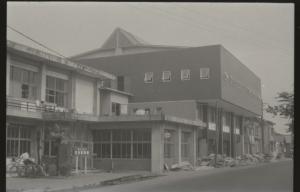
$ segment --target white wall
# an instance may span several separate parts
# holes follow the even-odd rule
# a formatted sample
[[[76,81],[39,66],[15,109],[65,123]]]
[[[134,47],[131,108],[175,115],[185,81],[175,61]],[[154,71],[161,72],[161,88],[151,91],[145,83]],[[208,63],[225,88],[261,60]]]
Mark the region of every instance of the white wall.
[[[127,96],[116,93],[113,93],[112,91],[111,96],[111,102],[120,103],[121,105],[121,114],[127,114],[128,111],[127,106],[128,102],[128,98]]]
[[[76,80],[76,92],[75,90],[76,97],[75,106],[78,113],[86,113],[91,114],[93,113],[93,109],[94,91],[94,87],[93,80],[83,76],[79,75],[77,75]]]

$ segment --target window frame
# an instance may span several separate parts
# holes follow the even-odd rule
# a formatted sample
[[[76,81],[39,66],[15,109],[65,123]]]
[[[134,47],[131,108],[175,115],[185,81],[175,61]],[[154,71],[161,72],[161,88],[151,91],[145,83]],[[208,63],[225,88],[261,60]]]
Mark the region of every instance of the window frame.
[[[172,79],[172,75],[171,71],[163,71],[162,74],[162,81],[165,82],[171,82]],[[166,79],[165,77],[166,75],[164,74],[169,73],[169,79]]]
[[[182,81],[189,80],[190,80],[191,76],[191,70],[189,69],[181,69],[181,79]],[[184,73],[185,71],[188,72],[188,77],[184,77]]]
[[[144,83],[153,83],[154,79],[154,75],[153,72],[145,72],[144,77]],[[151,77],[148,76],[149,74],[150,76]]]
[[[68,81],[64,79],[48,75],[46,77],[46,91],[45,89],[46,95],[46,102],[52,103],[57,105],[59,107],[67,107],[68,100],[67,96],[68,92],[67,87]],[[48,82],[51,80],[53,80],[53,86],[55,87],[50,87]],[[60,89],[60,86],[56,85],[59,83],[63,83],[63,86],[64,90]],[[49,99],[52,98],[51,100]],[[62,100],[60,99],[63,98]],[[52,101],[53,98],[53,103]]]
[[[26,152],[30,153],[31,151],[31,134],[32,134],[30,125],[21,124],[15,123],[9,123],[6,128],[6,156],[9,157],[19,157],[22,153]],[[9,135],[7,134],[12,133],[15,132],[15,135]],[[23,145],[25,141],[26,144],[27,142],[26,146]],[[25,151],[21,150],[25,148],[26,148]],[[14,129],[16,131],[11,131]],[[24,130],[21,131],[21,128],[22,129]],[[24,131],[26,131],[22,133],[22,131]],[[13,145],[11,144],[14,143]],[[14,149],[11,148],[13,147]]]
[[[210,68],[206,67],[202,67],[204,68],[200,68],[200,79],[202,80],[211,78],[210,77]],[[203,73],[208,75],[204,76],[203,76]],[[207,71],[206,73],[204,72]]]

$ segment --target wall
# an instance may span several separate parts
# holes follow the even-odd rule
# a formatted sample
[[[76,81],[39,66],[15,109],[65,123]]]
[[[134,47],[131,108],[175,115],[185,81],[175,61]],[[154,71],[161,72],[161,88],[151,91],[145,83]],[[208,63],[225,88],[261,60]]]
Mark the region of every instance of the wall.
[[[118,93],[111,92],[111,102],[120,103],[121,105],[121,114],[127,114],[127,108],[128,100],[128,96],[123,95]]]
[[[134,96],[132,102],[166,101],[186,100],[219,98],[220,96],[220,47],[218,44],[213,46],[209,46],[194,48],[188,48],[173,50],[126,55],[86,60],[79,60],[78,62],[118,75],[128,76],[131,77],[131,89]],[[200,80],[200,67],[210,67],[210,78],[205,80]],[[180,74],[182,69],[191,69],[191,79],[189,80],[182,81]],[[162,82],[161,77],[164,70],[170,70],[172,74],[172,78],[171,82]],[[144,76],[146,72],[154,72],[154,83],[144,83]]]
[[[164,114],[172,116],[194,120],[195,120],[196,116],[196,108],[195,101],[176,101],[172,102],[157,102],[137,103],[129,103],[128,105],[128,109],[131,114],[135,108],[142,109],[149,108],[151,112],[155,114],[156,113],[156,109],[157,107],[161,107]]]
[[[94,159],[94,168],[96,169],[109,170],[107,171],[114,170],[118,171],[121,170],[143,170],[150,171],[151,169],[151,160],[149,159],[143,160],[139,160],[121,159]],[[112,168],[113,165],[113,170]]]
[[[94,83],[92,79],[90,78],[85,77],[78,74],[76,76],[76,97],[75,95],[76,100],[75,104],[76,108],[76,111],[79,113],[86,113],[91,114],[93,113],[94,89]]]
[[[221,47],[221,81],[222,99],[246,109],[258,115],[261,115],[261,100],[257,96],[262,96],[261,95],[261,82],[259,78],[229,52],[225,48]],[[226,79],[226,74],[229,76]],[[253,94],[257,95],[256,97]],[[251,92],[248,91],[251,90]]]

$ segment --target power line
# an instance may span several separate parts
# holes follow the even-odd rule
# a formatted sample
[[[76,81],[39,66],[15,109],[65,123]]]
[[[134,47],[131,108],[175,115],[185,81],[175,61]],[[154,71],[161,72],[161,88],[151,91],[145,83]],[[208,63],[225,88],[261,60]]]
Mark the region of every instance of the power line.
[[[198,21],[194,20],[195,22],[190,23],[193,19],[182,16],[179,16],[169,11],[156,7],[151,6],[152,8],[148,9],[152,11],[154,10],[160,12],[158,13],[162,13],[170,18],[174,21],[175,20],[181,23],[182,24],[188,24],[188,25],[198,29],[201,28],[201,31],[205,30],[209,32],[211,34],[216,32],[210,29],[213,26],[207,26],[204,28],[205,25],[202,22],[201,25],[197,24]],[[257,40],[257,39],[252,38],[251,44],[257,44],[255,45],[264,49],[265,49],[265,43],[261,42],[259,43]],[[225,34],[227,31],[221,29],[217,29],[224,32],[223,35],[223,36],[225,35],[229,38],[236,40],[236,38],[231,35]],[[287,50],[277,47],[282,50],[281,54],[286,55],[284,56],[288,55]],[[138,7],[131,5],[129,6],[134,7],[137,9],[141,8],[139,7]],[[247,29],[242,29],[245,30]],[[247,32],[249,32],[248,30]],[[246,40],[248,40],[247,38]],[[179,19],[181,20],[178,20]],[[241,27],[240,28],[241,30]]]
[[[26,35],[23,33],[14,28],[9,26],[9,25],[6,26],[15,32],[21,35],[37,44],[51,51],[52,52],[53,52],[66,59],[68,59],[67,57],[52,49],[33,39],[27,35]]]
[[[244,26],[235,24],[227,21],[226,24],[230,25],[236,28],[237,29],[244,31],[244,32],[253,33],[260,36],[264,35],[262,36],[267,39],[271,41],[267,42],[271,45],[275,45],[276,44],[270,42],[277,42],[272,38],[271,38],[265,33],[254,31],[249,29]],[[179,7],[181,8],[191,12],[193,12],[198,15],[205,16],[205,15],[193,9],[184,7]],[[222,21],[220,22],[225,23],[224,21],[217,17],[214,17],[210,16],[209,18],[216,21]],[[287,49],[277,46],[278,49],[280,49],[288,54],[290,52]],[[254,39],[253,37],[252,39]],[[256,40],[257,42],[257,39]]]

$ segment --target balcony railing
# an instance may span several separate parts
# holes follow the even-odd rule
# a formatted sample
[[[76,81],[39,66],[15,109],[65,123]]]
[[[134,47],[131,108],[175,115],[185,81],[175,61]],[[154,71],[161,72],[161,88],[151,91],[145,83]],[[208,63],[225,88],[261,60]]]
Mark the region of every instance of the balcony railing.
[[[42,105],[37,103],[37,102],[25,100],[24,99],[8,98],[7,99],[6,105],[7,109],[13,109],[30,112],[54,112],[56,111],[56,107],[54,105],[48,104],[44,104]]]

